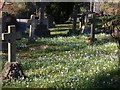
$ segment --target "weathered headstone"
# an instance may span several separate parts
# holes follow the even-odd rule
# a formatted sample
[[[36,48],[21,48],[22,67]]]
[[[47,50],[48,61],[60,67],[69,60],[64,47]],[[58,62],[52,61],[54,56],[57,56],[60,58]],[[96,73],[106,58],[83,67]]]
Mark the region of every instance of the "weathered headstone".
[[[43,24],[46,25],[47,29],[49,28],[48,18],[46,16],[43,21]]]
[[[2,33],[2,40],[6,40],[8,43],[8,61],[5,65],[2,73],[3,79],[10,78],[14,78],[25,77],[25,76],[22,69],[21,65],[16,61],[16,35],[15,26],[13,25],[9,26],[8,27],[8,33]]]
[[[84,16],[82,12],[80,15],[79,13],[79,28],[82,33],[84,21]]]
[[[89,22],[89,17],[88,17],[89,16],[89,12],[84,13],[84,17],[83,20],[81,20],[81,29],[82,31],[81,32],[82,34],[90,34],[91,30],[90,26],[88,22]],[[83,16],[82,16],[83,17]],[[82,18],[81,19],[82,19]]]
[[[35,31],[37,22],[35,18],[35,15],[31,15],[31,20],[30,18],[31,22],[29,33],[29,41],[34,41],[35,35]]]
[[[91,27],[87,26],[83,31],[82,34],[90,34],[91,32]]]
[[[35,31],[35,35],[38,36],[49,36],[50,35],[50,31],[48,29],[48,25],[47,27],[48,23],[48,20],[45,20],[44,11],[45,6],[45,2],[42,2],[41,4],[40,13],[39,20],[39,24],[37,24]]]

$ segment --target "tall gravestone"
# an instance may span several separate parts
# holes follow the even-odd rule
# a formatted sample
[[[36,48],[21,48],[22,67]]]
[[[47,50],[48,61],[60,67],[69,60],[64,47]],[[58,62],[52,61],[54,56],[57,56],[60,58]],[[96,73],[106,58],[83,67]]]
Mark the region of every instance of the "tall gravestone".
[[[37,20],[35,19],[35,15],[31,15],[30,20],[31,21],[29,33],[29,42],[34,41],[35,37],[35,31],[37,24]]]
[[[41,6],[39,20],[39,24],[37,24],[35,32],[36,37],[37,36],[49,36],[50,34],[50,30],[49,32],[48,28],[47,24],[48,26],[48,20],[45,18],[44,13],[45,4],[47,4],[45,2],[41,2]]]
[[[8,61],[5,63],[4,68],[2,72],[2,75],[3,79],[10,78],[16,78],[25,77],[25,73],[24,75],[21,65],[16,61],[16,35],[15,26],[13,25],[9,26],[8,27],[8,32],[6,33],[2,33],[2,40],[6,40],[8,44]]]

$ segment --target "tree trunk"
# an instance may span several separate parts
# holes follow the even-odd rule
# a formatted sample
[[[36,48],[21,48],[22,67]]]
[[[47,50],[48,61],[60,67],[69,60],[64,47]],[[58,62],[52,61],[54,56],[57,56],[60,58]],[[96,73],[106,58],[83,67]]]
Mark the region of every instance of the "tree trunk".
[[[73,15],[73,24],[72,29],[72,33],[75,34],[77,30],[76,29],[77,16],[78,10],[75,10],[74,14]]]
[[[39,20],[40,18],[40,23],[43,23],[44,17],[44,10],[45,6],[43,2],[41,4],[40,13]]]
[[[92,14],[92,18],[91,31],[91,38],[94,39],[95,37],[95,13]]]

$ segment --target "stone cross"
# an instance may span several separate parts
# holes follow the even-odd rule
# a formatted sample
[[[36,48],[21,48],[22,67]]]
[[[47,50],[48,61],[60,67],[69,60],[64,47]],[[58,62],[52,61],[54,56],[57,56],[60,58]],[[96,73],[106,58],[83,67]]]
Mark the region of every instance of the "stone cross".
[[[8,26],[8,33],[2,33],[2,40],[6,40],[8,43],[8,62],[15,62],[16,60],[16,36],[15,25],[10,25],[12,26]]]
[[[35,15],[31,15],[31,22],[29,34],[29,38],[30,40],[34,39],[35,35],[35,30],[37,22],[36,24],[36,22]]]

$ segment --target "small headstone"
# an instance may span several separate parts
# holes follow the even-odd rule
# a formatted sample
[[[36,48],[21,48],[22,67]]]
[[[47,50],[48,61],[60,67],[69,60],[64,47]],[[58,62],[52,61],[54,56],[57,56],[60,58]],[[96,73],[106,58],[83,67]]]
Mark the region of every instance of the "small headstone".
[[[43,22],[44,26],[45,24],[48,30],[49,27],[48,18],[44,18]]]
[[[54,26],[54,22],[53,24],[54,20],[53,17],[49,15],[47,16],[48,20],[48,24],[49,26],[48,27],[50,28]]]
[[[82,32],[82,34],[90,34],[91,32],[91,27],[89,27],[85,28]]]

